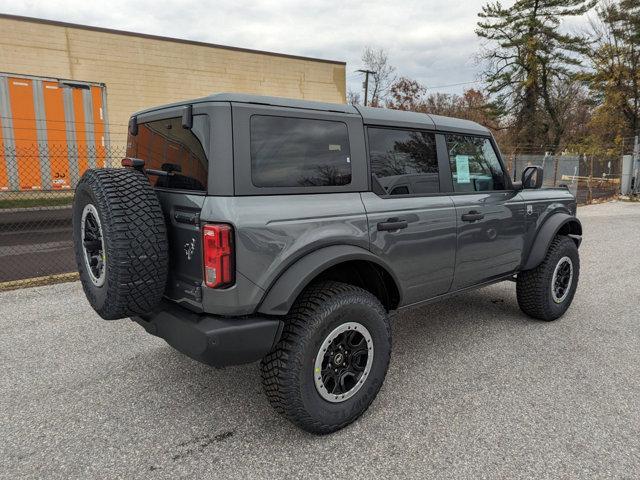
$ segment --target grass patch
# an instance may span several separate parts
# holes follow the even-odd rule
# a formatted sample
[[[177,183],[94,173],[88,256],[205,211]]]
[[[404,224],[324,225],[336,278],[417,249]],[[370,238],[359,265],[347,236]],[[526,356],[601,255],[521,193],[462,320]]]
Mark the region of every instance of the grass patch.
[[[40,198],[0,198],[0,209],[16,208],[39,207],[67,206],[73,204],[73,195],[67,196],[60,196]]]

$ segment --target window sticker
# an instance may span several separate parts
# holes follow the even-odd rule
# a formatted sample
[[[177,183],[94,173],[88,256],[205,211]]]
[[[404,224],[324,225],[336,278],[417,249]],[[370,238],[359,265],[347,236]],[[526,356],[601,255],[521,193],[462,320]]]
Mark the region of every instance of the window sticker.
[[[458,184],[466,184],[470,183],[469,160],[469,155],[456,155],[456,166],[457,178],[456,180]]]

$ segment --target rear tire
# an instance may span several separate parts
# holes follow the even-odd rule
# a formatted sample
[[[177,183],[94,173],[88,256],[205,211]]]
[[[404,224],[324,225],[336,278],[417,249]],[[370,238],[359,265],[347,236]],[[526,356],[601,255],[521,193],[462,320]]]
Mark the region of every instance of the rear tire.
[[[547,321],[552,321],[562,316],[570,306],[576,291],[580,269],[578,249],[574,241],[567,236],[556,236],[551,243],[542,264],[533,269],[518,273],[516,289],[518,304],[523,312],[536,319]]]
[[[311,433],[327,434],[345,427],[364,413],[375,398],[385,378],[391,353],[391,331],[387,313],[377,298],[362,288],[338,282],[322,282],[307,288],[297,300],[288,316],[281,338],[275,349],[261,361],[262,381],[265,393],[271,404],[277,411],[299,427]]]
[[[148,312],[160,302],[166,285],[168,266],[168,246],[165,220],[157,197],[145,175],[132,169],[92,169],[85,172],[77,186],[73,207],[73,230],[75,255],[83,289],[92,307],[103,318],[109,320],[123,318]]]

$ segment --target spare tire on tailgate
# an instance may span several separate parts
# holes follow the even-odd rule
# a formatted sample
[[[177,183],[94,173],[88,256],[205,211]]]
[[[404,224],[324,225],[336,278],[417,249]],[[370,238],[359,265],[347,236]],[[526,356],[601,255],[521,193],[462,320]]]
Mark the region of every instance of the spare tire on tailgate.
[[[78,184],[73,205],[73,230],[75,257],[84,291],[92,307],[104,319],[117,319],[148,312],[160,302],[165,288],[168,268],[168,245],[165,221],[158,198],[145,175],[135,170],[126,168],[87,170]]]

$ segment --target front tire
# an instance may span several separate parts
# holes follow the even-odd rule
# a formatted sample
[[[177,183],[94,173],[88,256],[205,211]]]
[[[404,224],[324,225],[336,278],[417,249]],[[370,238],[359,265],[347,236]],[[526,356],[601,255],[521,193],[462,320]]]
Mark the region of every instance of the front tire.
[[[391,351],[391,331],[387,313],[377,298],[362,288],[338,282],[321,282],[306,289],[297,300],[288,316],[281,338],[275,349],[262,360],[261,365],[263,387],[267,397],[275,409],[299,427],[311,433],[326,434],[339,430],[352,422],[365,412],[376,396],[385,378]]]
[[[545,321],[552,321],[562,316],[570,306],[576,291],[580,267],[578,250],[574,241],[567,236],[556,236],[553,240],[542,263],[534,269],[518,273],[516,290],[518,303],[522,311],[533,318]]]

